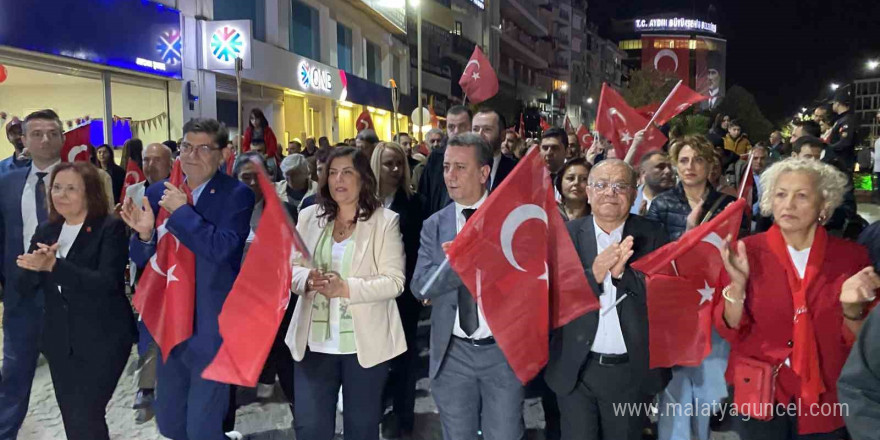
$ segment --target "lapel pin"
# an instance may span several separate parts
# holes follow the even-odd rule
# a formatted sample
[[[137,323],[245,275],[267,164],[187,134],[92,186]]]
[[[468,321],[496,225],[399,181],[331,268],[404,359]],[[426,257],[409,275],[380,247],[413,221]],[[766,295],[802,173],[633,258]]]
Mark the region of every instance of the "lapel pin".
[[[210,191],[210,194],[214,194],[216,190],[212,188]]]
[[[92,230],[93,229],[89,226],[87,226],[86,231],[88,233],[90,233]]]

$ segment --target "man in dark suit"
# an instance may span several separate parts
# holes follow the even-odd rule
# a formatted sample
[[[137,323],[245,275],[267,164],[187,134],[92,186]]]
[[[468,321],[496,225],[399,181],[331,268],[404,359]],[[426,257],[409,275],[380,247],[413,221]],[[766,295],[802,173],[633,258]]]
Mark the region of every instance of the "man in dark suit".
[[[474,116],[472,124],[472,128],[473,132],[478,133],[491,147],[493,154],[493,162],[491,168],[489,181],[487,184],[490,191],[495,190],[516,165],[515,160],[502,154],[501,149],[506,123],[503,116],[497,111],[488,107],[483,107]]]
[[[497,344],[480,308],[457,274],[447,266],[437,277],[433,276],[446,260],[446,250],[469,218],[485,201],[488,195],[486,184],[491,174],[492,150],[482,137],[470,132],[450,138],[445,154],[444,175],[449,195],[455,201],[426,220],[422,229],[418,260],[411,284],[412,293],[420,300],[429,300],[433,303],[429,375],[432,380],[432,393],[440,413],[445,440],[476,440],[480,430],[486,440],[519,440],[524,438],[522,411],[524,390]]]
[[[121,216],[135,232],[130,241],[130,257],[140,267],[144,267],[156,252],[155,214],[162,208],[170,212],[164,228],[195,254],[195,315],[193,335],[172,350],[167,360],[158,364],[155,409],[159,430],[162,435],[177,440],[226,440],[222,424],[230,402],[229,385],[200,378],[202,371],[213,359],[222,341],[219,331],[218,316],[240,268],[244,245],[250,229],[250,221],[255,201],[254,192],[234,178],[217,171],[223,160],[222,149],[227,146],[228,132],[217,120],[192,119],[183,126],[184,139],[180,146],[181,167],[186,179],[185,185],[192,191],[192,204],[188,204],[186,193],[167,182],[162,185],[151,185],[146,194],[150,209],[139,210],[127,199]]]
[[[446,140],[440,146],[432,149],[418,183],[418,192],[427,199],[425,210],[426,215],[431,215],[451,203],[443,177],[443,164],[446,147]],[[471,124],[472,112],[466,107],[459,104],[450,108],[447,112],[447,126],[446,139],[451,138],[459,134],[471,131]]]
[[[0,177],[0,218],[3,226],[0,236],[0,248],[2,264],[2,280],[5,291],[3,318],[3,362],[0,377],[0,439],[15,439],[27,412],[32,382],[36,367],[39,350],[38,342],[43,322],[43,296],[41,290],[35,295],[23,295],[15,288],[22,271],[16,264],[16,258],[26,252],[38,224],[48,218],[47,191],[51,172],[59,162],[64,139],[62,122],[53,110],[42,110],[29,114],[23,122],[24,142],[33,160],[30,166],[9,171]]]
[[[550,345],[550,357],[545,374],[545,380],[558,397],[562,418],[562,438],[568,440],[632,440],[641,439],[642,415],[635,411],[620,414],[614,405],[646,403],[666,385],[662,371],[649,369],[648,329],[645,284],[644,277],[629,267],[629,263],[664,245],[669,240],[660,225],[629,213],[636,192],[637,174],[629,165],[617,159],[606,159],[595,166],[590,173],[588,193],[593,215],[567,223],[568,229],[585,270],[590,287],[599,297],[601,309],[584,315],[554,332]]]

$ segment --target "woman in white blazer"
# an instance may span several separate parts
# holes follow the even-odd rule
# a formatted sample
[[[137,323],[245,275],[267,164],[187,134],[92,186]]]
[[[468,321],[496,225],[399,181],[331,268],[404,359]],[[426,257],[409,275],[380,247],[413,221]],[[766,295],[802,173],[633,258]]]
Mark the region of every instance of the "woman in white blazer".
[[[376,180],[367,157],[356,148],[336,148],[331,154],[320,180],[317,203],[300,212],[297,228],[312,255],[314,269],[302,259],[294,261],[292,291],[302,296],[296,305],[286,341],[297,364],[294,371],[296,437],[311,440],[331,440],[334,436],[337,393],[342,384],[344,407],[344,430],[347,440],[378,440],[382,403],[382,390],[388,374],[390,360],[406,351],[407,346],[395,298],[403,292],[405,258],[397,214],[382,207],[376,196]]]

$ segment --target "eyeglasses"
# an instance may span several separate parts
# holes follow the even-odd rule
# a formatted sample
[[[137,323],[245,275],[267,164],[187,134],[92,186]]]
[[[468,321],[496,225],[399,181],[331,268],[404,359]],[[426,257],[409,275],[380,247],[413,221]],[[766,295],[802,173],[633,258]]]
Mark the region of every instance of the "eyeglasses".
[[[186,142],[182,142],[179,147],[180,154],[189,154],[193,152],[196,152],[200,154],[205,155],[213,151],[221,150],[220,148],[205,144],[196,146]]]
[[[624,193],[632,188],[632,186],[626,183],[618,183],[598,182],[594,182],[587,185],[591,188],[598,192],[604,192],[605,190],[610,188],[614,194]]]
[[[72,193],[79,192],[80,190],[79,186],[69,185],[53,184],[51,187],[51,191],[53,194]]]

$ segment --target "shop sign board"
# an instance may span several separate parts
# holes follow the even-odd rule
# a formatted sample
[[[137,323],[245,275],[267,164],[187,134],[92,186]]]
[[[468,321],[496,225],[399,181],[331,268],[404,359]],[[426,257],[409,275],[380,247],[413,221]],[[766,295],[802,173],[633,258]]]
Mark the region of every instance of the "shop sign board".
[[[201,42],[202,58],[202,68],[209,70],[235,70],[235,59],[240,57],[243,61],[243,69],[250,69],[252,65],[252,33],[250,20],[227,20],[223,21],[202,21],[202,38]]]

